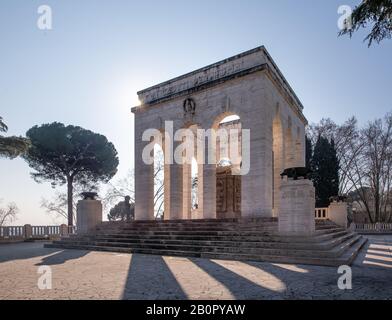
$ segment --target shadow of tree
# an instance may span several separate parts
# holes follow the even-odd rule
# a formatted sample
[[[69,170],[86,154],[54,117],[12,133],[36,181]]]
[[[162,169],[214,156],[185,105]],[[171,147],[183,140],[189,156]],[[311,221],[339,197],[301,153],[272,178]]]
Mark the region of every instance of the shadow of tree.
[[[78,259],[83,257],[89,253],[89,251],[81,250],[64,250],[48,256],[42,258],[41,262],[36,264],[36,266],[41,266],[46,265],[44,266],[58,265],[63,264],[68,261]]]
[[[44,243],[40,242],[39,243],[33,242],[21,242],[23,243],[8,244],[4,244],[0,245],[0,263],[5,262],[16,260],[21,260],[33,258],[41,256],[45,256],[61,251],[60,249],[44,248]]]

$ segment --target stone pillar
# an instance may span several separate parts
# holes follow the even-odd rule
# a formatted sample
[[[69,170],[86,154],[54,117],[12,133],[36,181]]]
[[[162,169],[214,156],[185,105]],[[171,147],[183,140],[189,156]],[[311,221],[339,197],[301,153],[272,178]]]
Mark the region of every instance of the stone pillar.
[[[46,226],[44,228],[44,235],[45,237],[49,237],[49,228],[50,227]]]
[[[170,215],[170,220],[179,220],[183,219],[184,191],[184,164],[178,163],[181,159],[176,159],[174,155],[175,150],[177,149],[182,142],[177,141],[173,141],[173,150],[172,163],[170,167],[170,209],[169,207]]]
[[[191,165],[186,163],[182,165],[183,177],[183,202],[182,219],[191,219],[192,200],[191,198],[192,184],[191,169]]]
[[[285,137],[285,167],[288,168],[297,167],[296,161],[295,146],[295,140],[293,137],[292,128],[290,124],[291,123],[289,120],[289,126],[286,130]]]
[[[282,180],[280,191],[280,201],[279,224],[279,233],[283,235],[302,236],[309,236],[315,233],[315,220],[314,216],[315,208],[315,189],[312,182],[306,179],[293,180],[293,179]]]
[[[137,120],[135,123],[135,220],[154,220],[154,163],[150,164],[146,164],[143,160],[142,153],[143,155],[143,149],[151,142],[146,142],[142,141],[142,128],[137,127]]]
[[[183,218],[183,165],[175,163],[170,166],[170,209],[169,207],[170,220],[179,220]]]
[[[260,114],[256,114],[253,121],[244,121],[242,135],[242,157],[243,169],[246,162],[246,156],[250,160],[248,173],[242,176],[241,205],[241,214],[243,218],[272,217],[272,188],[273,183],[272,164],[272,159],[273,155],[272,148],[272,126],[258,120]],[[250,127],[250,137],[246,137],[245,129]],[[245,145],[249,143],[249,148]]]
[[[306,139],[305,132],[300,128],[298,128],[297,131],[298,137],[296,147],[296,166],[299,167],[306,167]]]
[[[169,164],[164,164],[164,220],[170,220],[170,169],[171,165]],[[167,154],[166,152],[165,150],[165,154]]]
[[[346,228],[348,227],[348,206],[346,202],[342,201],[341,202],[333,201],[330,205],[328,209],[328,215],[330,220],[340,226]]]
[[[67,225],[66,224],[62,224],[61,226],[60,224],[60,236],[67,236],[69,233],[69,229]]]
[[[32,238],[32,226],[28,224],[24,225],[24,237],[25,239],[29,239]]]
[[[102,223],[102,205],[101,201],[97,200],[80,200],[77,205],[77,235],[88,233],[94,230],[96,226]]]
[[[203,196],[203,219],[216,219],[217,215],[216,214],[216,164],[205,164],[203,167],[203,192],[202,190]]]
[[[203,219],[217,219],[216,204],[216,131],[212,131],[204,136],[204,154],[198,155],[204,159],[204,163],[201,174],[203,183],[202,188],[203,188],[202,193],[203,197],[202,201],[203,205]]]
[[[273,127],[273,187],[273,217],[279,217],[280,199],[280,188],[282,180],[280,174],[284,171],[285,167],[285,157],[284,138],[284,134],[281,122],[279,118],[274,120]]]
[[[203,207],[204,209],[203,202],[204,199],[203,196],[203,172],[204,165],[202,164],[198,164],[198,200],[197,219],[202,219],[203,217]]]

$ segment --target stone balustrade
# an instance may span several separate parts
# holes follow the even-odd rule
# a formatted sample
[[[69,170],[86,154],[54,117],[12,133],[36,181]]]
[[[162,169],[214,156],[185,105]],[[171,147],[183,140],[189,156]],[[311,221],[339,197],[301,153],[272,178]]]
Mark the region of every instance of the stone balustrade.
[[[71,234],[76,234],[76,228],[65,225],[53,226],[32,226],[28,224],[23,226],[6,226],[0,227],[0,240],[22,240],[38,238],[46,238],[50,239],[57,238]]]
[[[348,228],[348,204],[344,201],[333,201],[330,205],[329,207],[319,208],[315,208],[315,219],[318,220],[329,220],[340,226],[344,228]]]
[[[372,223],[368,224],[354,223],[355,231],[359,233],[392,233],[392,223]]]
[[[316,208],[315,211],[315,219],[318,220],[328,220],[329,218],[329,208],[327,207],[325,208]]]

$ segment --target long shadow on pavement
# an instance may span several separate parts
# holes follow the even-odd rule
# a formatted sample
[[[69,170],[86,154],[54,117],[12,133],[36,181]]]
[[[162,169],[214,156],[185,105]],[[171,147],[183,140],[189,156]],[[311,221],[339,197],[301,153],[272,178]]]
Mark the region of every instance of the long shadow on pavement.
[[[82,257],[83,257],[89,253],[89,251],[79,250],[62,250],[64,251],[56,252],[57,253],[42,258],[41,262],[36,264],[36,266],[41,266],[46,265],[44,266],[58,265],[63,264],[68,261],[78,259]]]
[[[41,256],[45,256],[57,252],[61,251],[60,249],[56,249],[44,248],[44,244],[41,242],[21,242],[23,243],[8,244],[4,244],[0,245],[0,263],[5,262],[16,260],[21,260],[33,258]]]
[[[162,257],[160,256],[133,254],[131,260],[123,294],[123,299],[128,300],[136,300],[143,299],[147,300],[164,299],[169,299],[182,300],[187,299],[187,296],[181,287],[173,274]]]
[[[226,288],[230,291],[234,298],[239,299],[256,299],[257,297],[272,298],[280,296],[280,292],[273,290],[271,290],[255,283],[241,275],[228,269],[213,261],[205,259],[188,259],[193,263],[220,283]]]

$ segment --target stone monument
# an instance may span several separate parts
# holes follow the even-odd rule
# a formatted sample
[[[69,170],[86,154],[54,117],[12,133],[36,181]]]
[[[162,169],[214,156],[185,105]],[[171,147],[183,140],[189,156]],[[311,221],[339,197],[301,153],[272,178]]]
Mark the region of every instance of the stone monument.
[[[138,92],[140,104],[132,109],[135,117],[135,220],[154,220],[154,163],[143,161],[143,150],[152,143],[150,139],[143,139],[143,135],[152,129],[156,132],[164,133],[165,138],[184,129],[201,129],[205,132],[218,128],[226,117],[237,116],[241,130],[241,147],[248,146],[241,155],[243,164],[249,162],[249,169],[236,184],[238,191],[234,204],[239,207],[232,211],[244,218],[266,218],[277,217],[280,210],[279,193],[281,181],[279,176],[285,168],[305,166],[305,128],[308,123],[303,113],[303,106],[266,49],[262,46],[153,86]],[[216,139],[203,137],[205,148],[197,151],[196,161],[198,168],[198,210],[197,218],[210,219],[219,219],[222,210],[219,206],[222,189],[217,188],[220,182],[217,174],[219,159],[212,163],[204,160],[216,158]],[[164,167],[164,220],[179,220],[192,218],[191,174],[190,165],[168,161]],[[169,160],[173,158],[179,142],[169,145],[162,142],[163,153]],[[249,135],[245,137],[242,133],[250,131]]]

